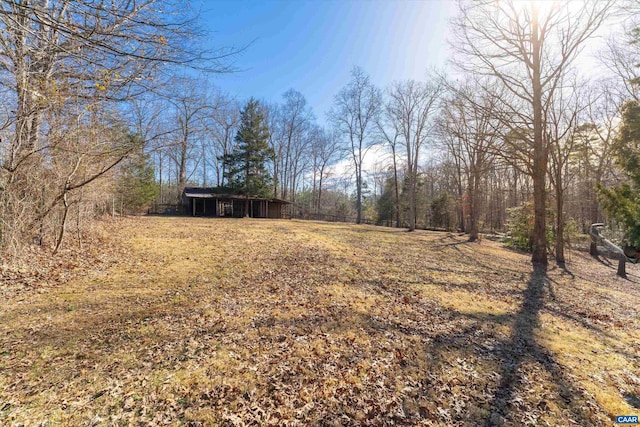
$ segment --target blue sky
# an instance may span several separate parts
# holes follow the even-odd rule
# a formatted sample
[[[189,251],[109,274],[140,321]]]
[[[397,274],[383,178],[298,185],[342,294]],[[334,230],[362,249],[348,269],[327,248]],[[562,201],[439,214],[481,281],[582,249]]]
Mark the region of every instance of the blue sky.
[[[231,1],[204,1],[202,18],[206,28],[211,32],[210,47],[240,47],[251,44],[233,60],[239,72],[229,75],[214,76],[213,84],[243,100],[252,96],[269,101],[280,101],[282,93],[291,88],[298,90],[306,97],[320,123],[324,123],[326,111],[330,108],[335,94],[348,82],[350,71],[354,65],[360,66],[371,76],[372,82],[382,88],[395,80],[422,79],[429,67],[444,67],[448,56],[447,35],[448,20],[457,7],[453,1],[425,0],[421,1],[393,0],[252,1],[235,0]]]

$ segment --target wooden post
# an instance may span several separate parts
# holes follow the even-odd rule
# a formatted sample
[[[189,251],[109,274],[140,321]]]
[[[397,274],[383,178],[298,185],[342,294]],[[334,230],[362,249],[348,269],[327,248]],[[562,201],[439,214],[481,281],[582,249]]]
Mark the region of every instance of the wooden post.
[[[619,261],[618,266],[617,275],[623,278],[627,278],[626,271],[626,256],[623,254],[619,254]]]
[[[197,200],[198,199],[194,198],[192,200],[192,216],[196,217],[196,204]]]

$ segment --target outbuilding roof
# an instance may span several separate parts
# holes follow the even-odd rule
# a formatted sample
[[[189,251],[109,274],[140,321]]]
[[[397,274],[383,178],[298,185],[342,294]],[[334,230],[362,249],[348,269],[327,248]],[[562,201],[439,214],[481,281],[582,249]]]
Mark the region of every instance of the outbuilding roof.
[[[243,200],[247,197],[244,195],[221,192],[219,187],[185,187],[183,193],[186,198],[208,199],[212,198],[225,199],[239,199]],[[259,200],[279,203],[284,204],[291,204],[291,202],[282,199],[274,198],[267,198],[255,196],[249,196],[249,200]]]

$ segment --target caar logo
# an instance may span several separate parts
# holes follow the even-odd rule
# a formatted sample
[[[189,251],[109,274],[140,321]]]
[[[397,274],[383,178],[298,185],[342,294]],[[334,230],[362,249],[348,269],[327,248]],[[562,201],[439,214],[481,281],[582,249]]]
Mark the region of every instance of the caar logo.
[[[632,416],[626,415],[628,416],[617,416],[616,419],[616,423],[619,424],[638,424],[639,422],[639,417],[637,416]]]

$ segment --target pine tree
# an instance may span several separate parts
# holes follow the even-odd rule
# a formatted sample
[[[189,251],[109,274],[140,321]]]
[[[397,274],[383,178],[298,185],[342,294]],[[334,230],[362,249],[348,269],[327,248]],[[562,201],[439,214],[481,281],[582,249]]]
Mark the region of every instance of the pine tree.
[[[615,143],[614,150],[617,164],[627,176],[628,181],[616,187],[610,188],[598,187],[599,192],[605,208],[610,215],[619,221],[625,227],[627,243],[640,249],[640,104],[636,101],[630,101],[624,107],[622,113],[622,122],[619,135]]]
[[[249,196],[268,197],[272,186],[272,177],[268,168],[268,162],[273,158],[274,154],[268,143],[269,133],[264,113],[258,101],[251,98],[241,113],[240,126],[235,137],[236,146],[232,153],[225,155],[221,157],[226,169],[225,177],[231,189],[239,194],[246,196],[245,216],[249,215]]]
[[[128,213],[139,213],[145,210],[156,197],[158,193],[158,189],[155,177],[155,172],[150,159],[150,155],[139,149],[128,156],[121,165],[119,174],[116,185],[116,191],[123,205],[126,209]],[[142,147],[142,142],[138,136],[129,135],[130,142]]]
[[[377,225],[391,224],[393,222],[395,210],[395,200],[393,194],[395,183],[393,175],[385,180],[383,192],[376,202],[377,214]]]

